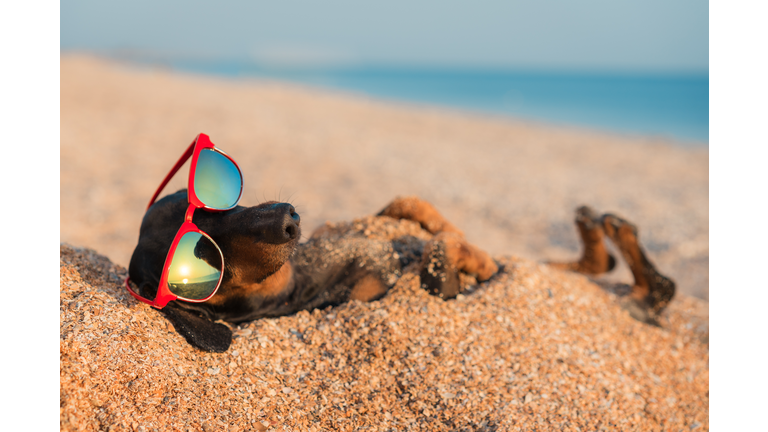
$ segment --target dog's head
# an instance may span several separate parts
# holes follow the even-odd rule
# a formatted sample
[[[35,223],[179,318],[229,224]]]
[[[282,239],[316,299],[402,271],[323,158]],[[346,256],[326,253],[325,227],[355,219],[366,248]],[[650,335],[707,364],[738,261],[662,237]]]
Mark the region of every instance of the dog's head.
[[[289,259],[297,247],[300,236],[300,217],[288,203],[267,202],[253,207],[238,207],[224,212],[195,211],[193,221],[199,229],[208,234],[221,249],[224,259],[224,269],[221,286],[211,299],[202,303],[172,301],[162,310],[176,328],[191,344],[208,351],[224,352],[231,344],[231,332],[226,326],[213,322],[220,319],[231,322],[247,321],[269,314],[270,310],[285,302],[292,275]],[[143,218],[138,244],[133,253],[129,268],[130,279],[146,299],[155,297],[166,257],[174,237],[182,223],[188,203],[186,190],[181,190],[160,200],[149,209]]]

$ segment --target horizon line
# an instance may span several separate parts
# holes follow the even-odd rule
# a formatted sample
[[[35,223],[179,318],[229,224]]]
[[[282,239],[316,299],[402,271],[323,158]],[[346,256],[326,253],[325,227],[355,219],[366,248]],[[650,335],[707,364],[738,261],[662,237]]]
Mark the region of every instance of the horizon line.
[[[176,52],[172,53],[159,51],[128,48],[110,49],[60,48],[60,55],[79,54],[91,55],[116,61],[172,67],[174,63],[199,63],[204,64],[227,63],[244,65],[266,72],[274,71],[297,72],[374,69],[397,71],[428,71],[447,70],[459,72],[499,72],[533,74],[565,74],[588,75],[664,76],[709,77],[709,66],[705,69],[695,68],[669,68],[651,67],[605,66],[542,65],[502,63],[438,62],[378,61],[360,59],[356,60],[321,61],[274,61],[246,56],[205,55]]]

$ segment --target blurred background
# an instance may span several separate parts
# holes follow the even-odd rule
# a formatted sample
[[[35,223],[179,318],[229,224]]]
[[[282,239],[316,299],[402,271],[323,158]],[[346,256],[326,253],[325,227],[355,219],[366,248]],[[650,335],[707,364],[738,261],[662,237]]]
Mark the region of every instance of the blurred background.
[[[630,0],[626,1],[594,0],[576,1],[554,0],[409,1],[359,2],[349,0],[276,2],[239,0],[212,2],[174,0],[118,2],[75,0],[61,3],[61,51],[84,51],[191,72],[234,77],[267,77],[387,99],[446,106],[459,109],[632,134],[663,136],[688,145],[707,145],[709,117],[708,41],[709,37],[708,2],[699,0]]]
[[[677,281],[681,292],[709,299],[709,129],[708,2],[696,1],[474,1],[308,2],[220,1],[106,2],[75,0],[61,3],[61,241],[93,248],[121,266],[128,266],[146,204],[160,181],[197,133],[203,132],[241,164],[245,185],[242,204],[248,206],[270,199],[290,201],[299,209],[305,236],[327,221],[348,220],[377,212],[397,195],[417,195],[428,200],[466,233],[469,240],[492,253],[541,260],[578,258],[580,244],[573,222],[573,210],[583,203],[624,216],[639,226],[641,241],[660,270]],[[187,169],[182,169],[165,192],[185,187]],[[633,280],[624,265],[607,277],[624,282]]]

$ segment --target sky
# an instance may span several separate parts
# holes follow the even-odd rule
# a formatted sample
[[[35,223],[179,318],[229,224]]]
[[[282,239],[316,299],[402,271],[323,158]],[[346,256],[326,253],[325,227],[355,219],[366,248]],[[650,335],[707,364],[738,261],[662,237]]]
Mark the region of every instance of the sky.
[[[281,2],[256,0],[188,1],[137,0],[126,2],[95,0],[69,0],[60,4],[60,45],[62,51],[93,51],[103,53],[130,53],[151,56],[199,59],[252,61],[282,66],[386,65],[399,66],[551,70],[709,73],[709,3],[701,0],[496,0],[461,1],[447,0],[391,0],[384,2],[290,0]]]

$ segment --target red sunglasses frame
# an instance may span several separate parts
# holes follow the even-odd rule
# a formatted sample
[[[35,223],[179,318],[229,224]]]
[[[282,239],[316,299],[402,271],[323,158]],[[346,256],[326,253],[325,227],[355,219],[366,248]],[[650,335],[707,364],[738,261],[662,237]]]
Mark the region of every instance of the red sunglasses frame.
[[[166,257],[161,277],[158,286],[157,293],[154,300],[150,300],[141,296],[132,289],[129,282],[130,277],[126,278],[125,285],[130,294],[138,300],[161,310],[169,302],[173,300],[181,300],[196,303],[205,302],[214,296],[220,286],[223,275],[223,268],[216,287],[210,295],[203,299],[189,299],[173,294],[168,287],[168,275],[172,258],[181,239],[185,234],[192,232],[198,233],[208,238],[217,249],[221,257],[222,267],[224,262],[223,255],[220,248],[209,235],[199,229],[192,221],[195,210],[200,209],[212,212],[226,211],[235,207],[242,197],[243,187],[242,172],[236,162],[228,155],[214,145],[206,134],[200,132],[162,182],[148,204],[147,211],[154,204],[157,198],[171,179],[190,157],[192,157],[188,182],[188,207],[186,211],[184,221],[176,234]],[[225,209],[219,209],[208,207],[197,197],[194,187],[194,182],[199,154],[203,149],[209,149],[217,152],[224,156],[232,162],[239,172],[241,181],[240,193],[234,205]]]

